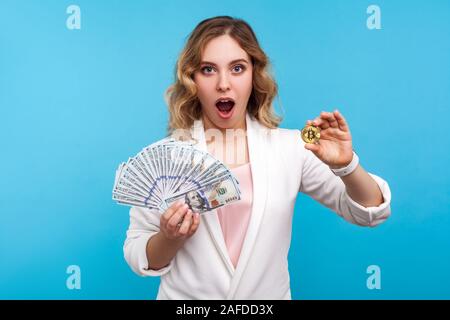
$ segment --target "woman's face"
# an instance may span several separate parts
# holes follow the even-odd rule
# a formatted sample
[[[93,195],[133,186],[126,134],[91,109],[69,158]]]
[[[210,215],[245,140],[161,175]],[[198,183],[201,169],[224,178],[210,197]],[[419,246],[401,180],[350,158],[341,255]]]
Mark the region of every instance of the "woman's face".
[[[245,118],[248,101],[252,91],[252,75],[253,71],[250,57],[239,45],[235,40],[228,35],[224,35],[213,39],[208,42],[202,54],[200,70],[196,71],[194,75],[194,80],[197,86],[198,92],[198,97],[202,107],[202,112],[205,128],[234,129],[245,128]]]

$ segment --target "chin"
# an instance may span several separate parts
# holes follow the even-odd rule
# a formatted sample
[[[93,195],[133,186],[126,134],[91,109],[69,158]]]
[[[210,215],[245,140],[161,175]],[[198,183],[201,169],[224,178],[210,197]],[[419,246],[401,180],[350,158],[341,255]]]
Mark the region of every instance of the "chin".
[[[234,106],[230,110],[228,114],[225,114],[219,110],[215,107],[208,110],[210,112],[204,112],[209,121],[215,128],[222,129],[227,129],[234,128],[238,125],[243,121],[245,122],[245,111],[240,108]]]
[[[217,119],[215,123],[213,124],[217,127],[221,129],[228,129],[235,128],[241,121],[240,117],[234,116],[233,118],[227,119],[226,120],[222,119]]]

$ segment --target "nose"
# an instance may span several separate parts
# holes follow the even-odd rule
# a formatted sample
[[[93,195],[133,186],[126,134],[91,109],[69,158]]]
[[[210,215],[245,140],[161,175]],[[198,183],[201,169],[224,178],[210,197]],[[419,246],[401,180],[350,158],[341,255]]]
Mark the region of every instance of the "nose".
[[[220,91],[224,92],[229,90],[230,88],[230,83],[228,77],[229,76],[225,73],[222,73],[219,77],[217,86],[217,90]]]

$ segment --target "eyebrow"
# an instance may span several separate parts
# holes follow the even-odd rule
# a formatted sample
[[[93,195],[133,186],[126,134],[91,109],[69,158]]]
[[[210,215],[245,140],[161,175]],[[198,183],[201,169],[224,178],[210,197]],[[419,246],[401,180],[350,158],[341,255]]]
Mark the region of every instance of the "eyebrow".
[[[248,64],[248,61],[245,59],[237,59],[232,61],[228,64],[231,65],[239,62],[243,62]],[[202,61],[201,64],[209,64],[215,66],[216,66],[218,65],[212,62],[204,61]]]

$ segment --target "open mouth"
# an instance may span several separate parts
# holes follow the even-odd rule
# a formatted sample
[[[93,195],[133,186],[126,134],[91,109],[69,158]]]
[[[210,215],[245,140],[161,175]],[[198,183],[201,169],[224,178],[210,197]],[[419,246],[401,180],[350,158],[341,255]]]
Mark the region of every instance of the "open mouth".
[[[220,113],[225,115],[230,113],[232,110],[235,104],[235,102],[231,99],[220,99],[216,102],[216,106]]]

